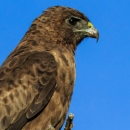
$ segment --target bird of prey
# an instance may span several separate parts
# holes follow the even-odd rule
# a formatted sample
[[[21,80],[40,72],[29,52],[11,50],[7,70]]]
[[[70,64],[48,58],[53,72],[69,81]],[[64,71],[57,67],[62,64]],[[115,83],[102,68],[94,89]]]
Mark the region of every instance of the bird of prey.
[[[79,43],[86,37],[92,37],[98,39],[98,31],[94,27],[86,16],[80,12],[74,9],[66,7],[59,6],[55,6],[49,8],[45,11],[39,17],[35,19],[23,38],[13,52],[9,55],[0,68],[0,130],[49,130],[49,127],[53,127],[55,130],[59,130],[62,126],[66,116],[70,103],[74,85],[75,77],[75,62],[74,57],[76,48]]]

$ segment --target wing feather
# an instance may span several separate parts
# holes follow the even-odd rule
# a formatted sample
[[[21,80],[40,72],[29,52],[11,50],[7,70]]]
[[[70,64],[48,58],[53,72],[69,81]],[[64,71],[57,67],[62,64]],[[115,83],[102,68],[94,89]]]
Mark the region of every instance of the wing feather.
[[[46,106],[50,99],[54,91],[55,91],[56,85],[57,65],[53,55],[48,52],[42,52],[34,51],[36,52],[25,53],[21,55],[18,55],[11,59],[6,61],[0,68],[0,130],[7,129],[12,130],[15,128],[19,129],[26,123],[25,120],[28,121],[28,118],[31,118],[35,116]],[[21,124],[18,128],[15,123]]]

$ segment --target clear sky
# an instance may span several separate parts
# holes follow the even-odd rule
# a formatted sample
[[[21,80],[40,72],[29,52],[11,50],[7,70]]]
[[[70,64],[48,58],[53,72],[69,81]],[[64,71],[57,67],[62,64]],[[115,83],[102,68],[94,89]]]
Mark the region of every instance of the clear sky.
[[[88,16],[88,17],[94,25],[100,32],[100,38],[98,43],[96,43],[96,40],[89,38],[84,40],[78,47],[76,53],[76,78],[75,87],[71,104],[69,111],[75,114],[74,122],[74,126],[73,130],[130,130],[130,1],[128,0],[45,0],[23,0],[13,0],[9,1],[1,0],[0,3],[0,65],[10,53],[16,46],[20,41],[29,27],[33,20],[37,17],[48,7],[56,5],[60,5],[72,7],[79,10]]]

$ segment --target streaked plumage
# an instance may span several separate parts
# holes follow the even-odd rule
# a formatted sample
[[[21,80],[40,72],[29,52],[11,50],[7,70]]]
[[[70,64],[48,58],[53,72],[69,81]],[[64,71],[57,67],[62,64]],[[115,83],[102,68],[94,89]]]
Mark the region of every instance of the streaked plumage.
[[[67,7],[56,6],[50,8],[46,11],[33,22],[30,28],[27,32],[24,37],[16,48],[7,58],[0,68],[0,130],[8,129],[9,130],[45,130],[49,125],[53,126],[56,130],[60,129],[65,119],[68,110],[72,95],[75,77],[75,68],[74,53],[76,46],[80,43],[82,39],[88,36],[98,38],[98,33],[96,29],[90,23],[87,17],[78,11]]]

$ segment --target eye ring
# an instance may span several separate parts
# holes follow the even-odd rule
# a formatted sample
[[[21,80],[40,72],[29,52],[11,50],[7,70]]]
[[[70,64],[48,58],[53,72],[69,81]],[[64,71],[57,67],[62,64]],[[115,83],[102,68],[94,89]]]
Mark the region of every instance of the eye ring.
[[[68,19],[68,23],[73,26],[76,26],[77,24],[80,20],[80,19],[75,17],[71,17]]]

